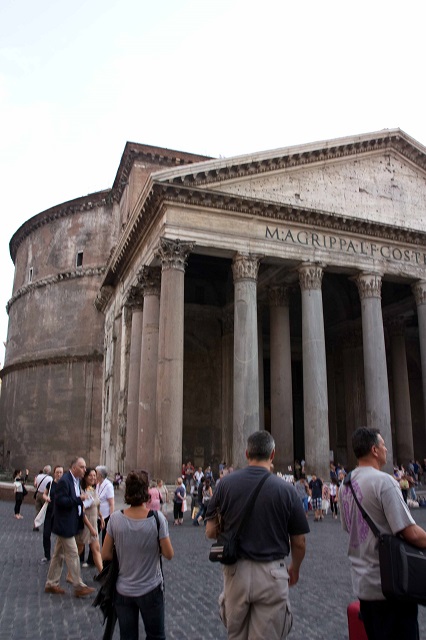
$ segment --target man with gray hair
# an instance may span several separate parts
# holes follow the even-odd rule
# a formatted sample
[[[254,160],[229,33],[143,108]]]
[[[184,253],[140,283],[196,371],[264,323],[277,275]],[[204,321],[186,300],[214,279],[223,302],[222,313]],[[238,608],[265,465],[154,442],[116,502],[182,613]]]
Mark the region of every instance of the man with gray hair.
[[[111,514],[114,510],[114,488],[112,483],[108,478],[107,466],[100,465],[96,467],[97,479],[96,491],[100,501],[100,514],[102,515],[104,522],[104,527],[102,530],[102,544],[105,538],[107,524]]]
[[[45,465],[43,469],[34,479],[34,486],[36,490],[34,494],[36,515],[39,513],[45,502],[43,496],[44,491],[47,485],[53,481],[51,474],[51,465]],[[34,526],[32,531],[39,531],[38,527]]]
[[[224,587],[219,599],[220,615],[228,633],[228,640],[247,640],[251,638],[266,638],[270,640],[278,640],[287,636],[292,626],[292,615],[289,604],[288,593],[289,587],[298,583],[300,567],[305,554],[305,534],[309,532],[309,526],[301,503],[293,486],[272,475],[270,471],[275,452],[275,441],[267,431],[257,431],[248,438],[246,454],[248,466],[222,478],[209,503],[206,516],[206,536],[215,540],[220,531],[236,531],[257,487],[266,476],[250,516],[239,536],[238,559],[235,564],[223,566]],[[291,551],[291,563],[286,567],[285,559]]]
[[[45,585],[45,593],[61,595],[66,592],[60,585],[63,564],[65,560],[73,587],[75,597],[84,597],[94,592],[94,588],[88,586],[82,581],[77,544],[75,537],[83,527],[83,514],[84,502],[89,496],[81,490],[80,482],[86,471],[86,464],[84,458],[76,457],[71,462],[70,469],[58,480],[55,496],[53,510],[53,525],[52,530],[56,535],[56,542]]]

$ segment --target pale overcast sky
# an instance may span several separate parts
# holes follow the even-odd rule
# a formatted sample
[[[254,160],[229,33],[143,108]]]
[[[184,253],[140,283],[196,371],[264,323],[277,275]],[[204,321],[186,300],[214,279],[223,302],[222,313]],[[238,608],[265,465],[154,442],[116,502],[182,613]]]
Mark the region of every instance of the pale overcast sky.
[[[0,0],[0,135],[1,221],[0,342],[6,341],[8,319],[4,308],[12,293],[14,271],[8,248],[10,237],[29,218],[51,206],[82,195],[111,187],[126,140],[215,156],[229,156],[390,128],[399,127],[426,145],[424,42],[424,2],[304,0],[154,0]],[[1,348],[0,363],[5,359]]]

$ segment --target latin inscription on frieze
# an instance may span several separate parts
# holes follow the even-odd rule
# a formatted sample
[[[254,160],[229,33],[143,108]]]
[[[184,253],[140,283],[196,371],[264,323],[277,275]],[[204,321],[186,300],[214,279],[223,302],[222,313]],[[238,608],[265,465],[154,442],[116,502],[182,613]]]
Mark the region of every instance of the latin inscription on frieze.
[[[426,253],[412,249],[378,241],[363,240],[307,230],[303,230],[285,227],[271,227],[266,225],[265,239],[295,246],[308,247],[315,249],[320,249],[345,255],[357,256],[384,260],[388,262],[403,263],[408,263],[412,265],[426,266]]]

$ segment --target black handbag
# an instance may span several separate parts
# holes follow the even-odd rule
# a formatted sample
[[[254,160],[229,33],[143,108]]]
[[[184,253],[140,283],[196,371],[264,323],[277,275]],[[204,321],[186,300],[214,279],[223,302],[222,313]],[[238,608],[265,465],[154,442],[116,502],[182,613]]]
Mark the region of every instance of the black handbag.
[[[119,567],[117,555],[114,546],[113,554],[113,558],[96,577],[96,581],[100,583],[101,587],[92,603],[92,607],[99,607],[102,614],[104,627],[103,640],[112,640],[117,618],[115,607],[115,587],[119,571]]]
[[[269,474],[265,474],[256,487],[250,497],[243,517],[237,530],[235,531],[230,530],[219,534],[217,538],[217,542],[212,545],[209,556],[209,560],[213,562],[219,562],[226,565],[235,564],[239,558],[239,537],[242,530],[248,520],[253,508],[258,495],[262,486],[269,476]]]
[[[381,533],[373,521],[360,504],[351,483],[350,474],[344,479],[344,484],[349,486],[362,515],[376,538],[378,538],[378,543],[380,571],[382,591],[386,599],[395,599],[415,603],[426,606],[426,550],[414,546],[405,541],[402,537]]]

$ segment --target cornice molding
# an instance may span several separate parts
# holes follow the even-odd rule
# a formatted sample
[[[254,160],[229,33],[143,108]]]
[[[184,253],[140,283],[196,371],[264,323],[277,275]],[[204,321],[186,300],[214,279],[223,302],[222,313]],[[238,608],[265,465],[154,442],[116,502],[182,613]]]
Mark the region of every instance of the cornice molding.
[[[426,172],[426,157],[425,148],[400,130],[396,129],[357,136],[297,146],[227,159],[219,161],[209,161],[204,168],[200,162],[195,166],[193,171],[178,171],[176,175],[165,173],[162,179],[171,183],[197,186],[239,179],[274,171],[280,171],[291,168],[307,166],[316,163],[330,162],[353,156],[370,153],[393,150]]]
[[[15,264],[17,250],[24,240],[32,233],[39,228],[61,218],[70,216],[78,213],[90,211],[99,206],[107,206],[110,202],[110,197],[111,191],[110,189],[87,195],[52,207],[34,216],[27,221],[15,232],[10,241],[9,245],[11,258]]]
[[[154,183],[151,190],[132,224],[126,230],[113,252],[107,268],[107,283],[113,282],[122,269],[132,258],[133,250],[139,243],[141,238],[149,227],[158,210],[167,204],[191,206],[195,208],[206,207],[280,221],[311,225],[319,228],[346,233],[353,233],[385,239],[393,242],[417,245],[426,245],[426,233],[412,229],[395,228],[391,225],[358,218],[354,218],[315,209],[260,200],[203,190],[191,189],[158,183]]]
[[[173,185],[165,183],[153,182],[152,187],[138,212],[126,229],[112,253],[108,263],[105,284],[114,284],[120,272],[131,261],[134,251],[149,228],[158,211],[168,204],[199,208],[210,208],[279,221],[301,224],[312,225],[316,227],[344,233],[353,233],[387,240],[397,243],[406,243],[418,246],[426,244],[426,233],[411,229],[394,228],[394,226],[358,218],[354,218],[319,210],[287,204],[252,199],[247,197],[219,192]]]
[[[87,277],[97,277],[102,276],[105,272],[105,267],[96,267],[94,268],[76,269],[69,272],[64,272],[38,280],[23,286],[10,298],[6,306],[6,310],[8,314],[12,305],[21,297],[37,289],[61,282],[63,282],[78,278]]]
[[[42,358],[37,358],[29,360],[21,361],[6,366],[0,370],[0,379],[3,379],[7,375],[17,371],[53,365],[65,365],[77,363],[103,362],[103,354],[96,351],[89,354],[82,354],[70,356],[54,356]]]
[[[163,165],[168,168],[174,168],[200,162],[211,160],[211,157],[168,149],[147,145],[142,145],[137,143],[127,142],[124,149],[120,163],[111,192],[111,199],[116,202],[120,201],[124,190],[128,183],[131,171],[135,162],[147,162],[149,165],[153,163]]]

